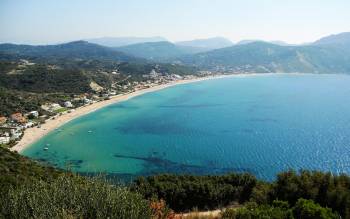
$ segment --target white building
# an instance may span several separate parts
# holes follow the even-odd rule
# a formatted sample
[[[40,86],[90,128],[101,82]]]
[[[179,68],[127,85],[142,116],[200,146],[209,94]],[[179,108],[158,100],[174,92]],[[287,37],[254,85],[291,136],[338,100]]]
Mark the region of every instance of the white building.
[[[116,95],[116,91],[115,90],[111,90],[109,93],[109,95],[114,95],[112,96]]]
[[[73,108],[73,104],[69,101],[65,101],[67,102],[64,102],[64,106],[68,108]]]
[[[2,136],[4,137],[0,137],[0,144],[8,144],[10,141],[10,137]]]
[[[182,76],[176,74],[172,74],[173,78],[181,80],[179,79],[182,79]]]
[[[17,128],[10,129],[10,135],[11,133],[10,140],[17,140],[22,134],[21,128],[19,127],[15,127]]]
[[[24,124],[24,128],[29,128],[34,126],[34,123],[32,122],[26,122],[28,123]]]
[[[38,118],[39,116],[39,112],[37,111],[32,111],[28,113],[30,114],[28,115],[32,115],[33,117]]]
[[[152,69],[150,73],[149,74],[151,78],[155,78],[160,75],[159,74],[159,73],[156,72],[155,69]]]
[[[84,97],[83,102],[86,104],[91,104],[93,101],[89,99],[85,98]]]
[[[51,111],[55,111],[60,109],[63,107],[59,105],[60,104],[54,103],[53,104],[52,103],[50,107]]]
[[[51,103],[53,104],[46,104],[41,106],[41,108],[47,111],[51,111],[52,112],[58,110],[62,108],[62,106],[60,106],[60,105],[56,103]]]

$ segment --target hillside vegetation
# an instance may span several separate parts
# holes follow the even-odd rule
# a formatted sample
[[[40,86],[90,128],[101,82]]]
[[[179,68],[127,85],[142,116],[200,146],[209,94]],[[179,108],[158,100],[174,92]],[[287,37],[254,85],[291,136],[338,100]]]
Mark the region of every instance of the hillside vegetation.
[[[107,181],[100,179],[89,179],[49,167],[43,166],[8,150],[0,147],[0,218],[108,218],[151,218],[151,211],[148,201],[143,199],[140,195],[130,192],[125,186],[117,186],[108,184]]]
[[[142,177],[135,181],[132,187],[134,191],[143,194],[145,198],[156,197],[165,200],[172,209],[179,211],[189,210],[196,208],[202,210],[209,209],[213,209],[226,206],[233,202],[244,203],[248,201],[255,203],[259,206],[268,206],[273,205],[276,200],[284,201],[291,207],[295,207],[301,199],[305,199],[313,201],[321,206],[329,208],[346,218],[350,218],[350,177],[345,175],[335,176],[329,173],[325,173],[314,171],[302,171],[298,173],[294,171],[289,171],[278,174],[276,181],[270,183],[257,180],[254,176],[247,174],[232,174],[220,176],[189,176],[167,175],[152,176],[145,178]]]

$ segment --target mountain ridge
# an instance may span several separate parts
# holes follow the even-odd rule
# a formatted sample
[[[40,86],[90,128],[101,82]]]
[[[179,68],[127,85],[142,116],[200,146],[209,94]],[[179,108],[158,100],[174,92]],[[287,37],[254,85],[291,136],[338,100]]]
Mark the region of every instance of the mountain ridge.
[[[114,50],[112,48],[106,47],[80,40],[81,41],[74,41],[67,43],[51,45],[38,45],[38,46],[18,44],[0,44],[0,54],[5,55],[14,55],[28,57],[33,57],[45,59],[57,59],[61,58],[65,59],[85,59],[104,60],[121,61],[119,62],[128,61],[133,61],[137,60],[136,58]]]
[[[175,44],[168,41],[162,41],[158,42],[151,42],[128,45],[128,46],[113,48],[117,51],[123,52],[123,53],[137,57],[155,61],[162,61],[182,56],[196,53],[206,51],[200,48],[187,46],[180,46]]]
[[[185,46],[195,47],[202,48],[207,50],[211,50],[216,49],[227,47],[234,45],[231,41],[223,37],[211,37],[213,38],[200,39],[196,39],[192,40],[175,42],[176,45]]]
[[[124,46],[141,43],[152,42],[167,41],[167,39],[163,37],[157,36],[153,37],[104,37],[88,39],[84,40],[86,41],[100,45],[110,47],[119,47]]]
[[[316,73],[350,73],[350,57],[342,50],[334,48],[326,48],[318,46],[280,46],[272,43],[262,42],[259,41],[241,45],[237,45],[230,47],[214,50],[185,57],[180,60],[185,64],[196,66],[217,71],[242,72],[293,72]]]

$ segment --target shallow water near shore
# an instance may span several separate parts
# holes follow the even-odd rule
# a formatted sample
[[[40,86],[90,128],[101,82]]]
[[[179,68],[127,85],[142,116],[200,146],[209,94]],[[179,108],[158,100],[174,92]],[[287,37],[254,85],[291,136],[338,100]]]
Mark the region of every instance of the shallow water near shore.
[[[145,94],[120,103],[110,105],[94,112],[71,121],[54,131],[23,151],[22,154],[51,164],[58,167],[71,169],[76,172],[89,173],[98,173],[103,172],[122,177],[126,179],[141,175],[164,173],[218,174],[230,172],[249,172],[261,179],[272,180],[278,172],[291,168],[330,171],[334,173],[350,173],[350,75],[281,74],[264,75],[238,76],[184,84]]]

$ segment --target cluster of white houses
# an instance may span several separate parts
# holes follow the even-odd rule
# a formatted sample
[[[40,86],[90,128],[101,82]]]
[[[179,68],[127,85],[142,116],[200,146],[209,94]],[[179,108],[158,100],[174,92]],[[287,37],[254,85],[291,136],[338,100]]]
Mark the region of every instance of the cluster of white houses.
[[[23,134],[23,130],[27,128],[32,127],[37,123],[33,121],[28,118],[32,118],[34,119],[39,117],[39,112],[37,111],[32,111],[24,115],[22,113],[16,112],[18,113],[13,113],[9,118],[2,116],[0,116],[0,144],[7,144],[13,141],[19,140]]]
[[[23,134],[23,131],[28,128],[41,124],[39,123],[47,119],[51,119],[46,115],[39,115],[39,111],[32,111],[25,114],[18,112],[12,114],[8,117],[0,116],[0,144],[8,144],[20,140]],[[55,114],[52,118],[56,118],[58,113],[63,114],[68,113],[73,110],[74,106],[71,101],[65,101],[62,105],[55,103],[48,103],[41,106],[42,109],[48,112]],[[78,99],[82,101],[83,105],[91,104],[93,101],[84,96]]]

